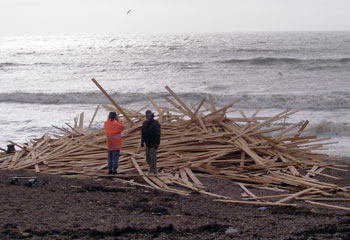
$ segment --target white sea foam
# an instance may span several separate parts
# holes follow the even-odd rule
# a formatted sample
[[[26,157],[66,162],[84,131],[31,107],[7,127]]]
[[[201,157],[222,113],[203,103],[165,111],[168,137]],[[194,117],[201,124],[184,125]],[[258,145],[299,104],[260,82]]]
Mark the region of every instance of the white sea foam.
[[[250,94],[238,95],[227,95],[214,93],[226,87],[215,86],[212,92],[197,92],[178,93],[179,96],[188,101],[200,101],[201,98],[211,94],[218,103],[220,105],[228,104],[235,99],[241,99],[234,107],[252,109],[256,108],[263,109],[273,108],[290,109],[300,108],[305,109],[330,110],[339,109],[350,109],[350,92],[332,92],[325,94],[315,95],[272,94],[268,95],[264,94],[254,95]],[[90,92],[47,93],[32,93],[24,92],[0,93],[0,102],[19,103],[48,104],[106,104],[110,102],[99,92],[88,91]],[[161,94],[170,95],[164,92],[132,93],[124,93],[112,92],[109,94],[121,104],[126,104],[134,102],[145,102],[148,95],[156,99],[161,99]]]

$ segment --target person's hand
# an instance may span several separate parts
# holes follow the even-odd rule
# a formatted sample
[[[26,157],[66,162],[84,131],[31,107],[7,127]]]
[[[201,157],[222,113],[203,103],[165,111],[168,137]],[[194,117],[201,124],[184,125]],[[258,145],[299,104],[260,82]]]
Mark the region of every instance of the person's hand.
[[[142,141],[141,146],[142,147],[144,147],[144,143]]]
[[[158,149],[159,148],[159,144],[156,144],[155,147],[155,149]]]

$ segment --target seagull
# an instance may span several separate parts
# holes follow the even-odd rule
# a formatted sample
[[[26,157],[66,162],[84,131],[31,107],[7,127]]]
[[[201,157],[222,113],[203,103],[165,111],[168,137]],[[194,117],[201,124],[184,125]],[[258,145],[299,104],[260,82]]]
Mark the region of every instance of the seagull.
[[[129,9],[126,14],[128,15],[131,11],[131,9]]]
[[[277,73],[281,76],[282,76],[284,75],[280,72]]]

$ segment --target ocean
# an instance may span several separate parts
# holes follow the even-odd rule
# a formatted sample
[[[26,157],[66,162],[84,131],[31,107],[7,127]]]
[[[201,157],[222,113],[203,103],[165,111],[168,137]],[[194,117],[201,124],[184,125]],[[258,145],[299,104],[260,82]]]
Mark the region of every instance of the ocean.
[[[152,35],[89,36],[41,37],[0,37],[0,147],[6,148],[7,140],[23,143],[32,138],[40,137],[43,133],[54,130],[51,125],[64,126],[65,122],[71,124],[78,113],[85,112],[85,121],[88,123],[97,105],[109,103],[92,82],[90,78],[96,78],[100,83],[113,97],[117,103],[125,107],[137,109],[147,104],[146,96],[150,95],[161,104],[165,104],[160,95],[166,93],[165,85],[169,86],[187,102],[198,103],[202,97],[212,94],[218,106],[224,106],[238,97],[241,101],[233,106],[233,110],[242,110],[247,114],[253,114],[256,109],[261,109],[258,116],[271,116],[287,109],[305,109],[285,120],[288,125],[307,119],[311,121],[311,126],[325,122],[329,124],[313,132],[320,137],[331,136],[338,144],[329,146],[325,152],[335,156],[350,156],[350,32],[281,32],[274,33],[180,34]],[[100,110],[93,128],[102,127],[108,111]],[[236,116],[238,111],[229,115]]]

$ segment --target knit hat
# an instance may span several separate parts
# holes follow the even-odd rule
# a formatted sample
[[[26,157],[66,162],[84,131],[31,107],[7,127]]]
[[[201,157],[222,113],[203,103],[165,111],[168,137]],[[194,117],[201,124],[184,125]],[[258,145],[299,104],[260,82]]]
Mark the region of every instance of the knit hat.
[[[145,113],[145,117],[152,117],[152,113],[151,110],[147,110]]]
[[[114,120],[117,116],[116,112],[109,112],[109,114],[108,118]]]

